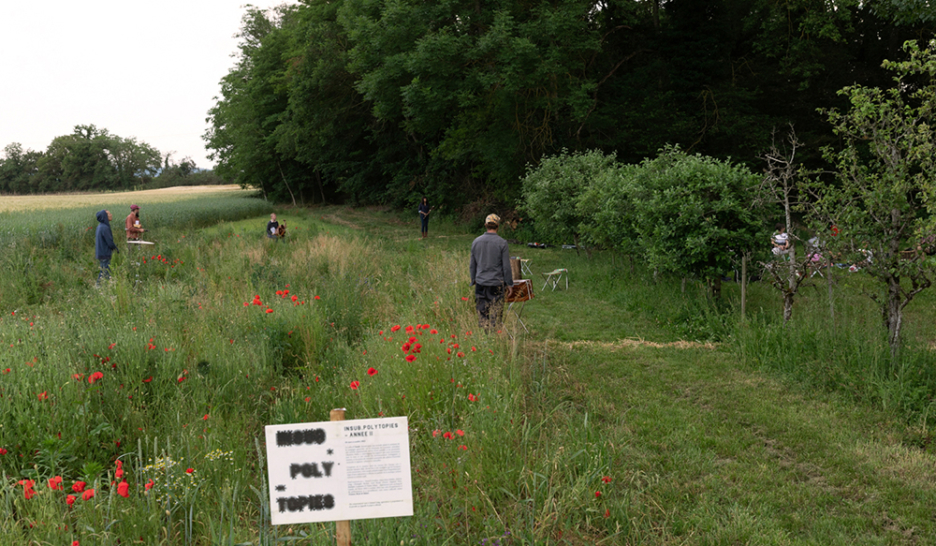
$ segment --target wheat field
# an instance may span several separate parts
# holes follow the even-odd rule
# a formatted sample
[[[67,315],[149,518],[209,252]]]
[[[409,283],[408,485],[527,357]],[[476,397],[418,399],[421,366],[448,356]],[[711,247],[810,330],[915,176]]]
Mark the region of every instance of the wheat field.
[[[99,205],[105,202],[111,203],[125,199],[127,204],[135,203],[144,204],[173,202],[198,197],[204,197],[214,194],[218,196],[233,196],[239,193],[248,193],[252,190],[243,190],[237,185],[219,185],[215,186],[182,186],[129,192],[85,193],[75,193],[65,194],[0,196],[0,213],[75,208]]]

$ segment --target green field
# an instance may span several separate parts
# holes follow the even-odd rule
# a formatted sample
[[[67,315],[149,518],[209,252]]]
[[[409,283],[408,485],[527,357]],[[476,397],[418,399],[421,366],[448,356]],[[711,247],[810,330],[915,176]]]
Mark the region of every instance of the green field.
[[[334,544],[333,524],[270,527],[265,484],[263,425],[327,420],[330,408],[346,407],[349,419],[404,415],[409,417],[415,516],[351,522],[354,544],[474,545],[697,544],[929,544],[935,535],[936,463],[931,447],[932,294],[910,306],[907,348],[900,364],[890,363],[875,309],[861,294],[864,278],[835,272],[832,319],[824,283],[803,291],[792,326],[782,327],[779,296],[758,282],[751,289],[747,322],[740,321],[737,285],[726,285],[724,302],[710,302],[699,284],[657,278],[625,257],[599,253],[590,260],[570,250],[511,248],[532,262],[536,295],[522,315],[531,333],[520,335],[515,321],[490,335],[478,329],[468,279],[468,248],[475,234],[446,221],[433,221],[428,240],[420,240],[416,216],[341,207],[277,210],[290,229],[288,241],[278,244],[262,238],[269,204],[203,197],[164,208],[144,205],[144,217],[158,244],[151,250],[124,249],[113,262],[113,280],[96,289],[92,240],[63,226],[57,238],[35,230],[20,236],[12,227],[30,223],[27,212],[0,217],[8,232],[0,262],[0,470],[0,544]],[[543,291],[539,273],[559,267],[570,269],[570,287]],[[410,363],[400,347],[414,337],[422,349]]]

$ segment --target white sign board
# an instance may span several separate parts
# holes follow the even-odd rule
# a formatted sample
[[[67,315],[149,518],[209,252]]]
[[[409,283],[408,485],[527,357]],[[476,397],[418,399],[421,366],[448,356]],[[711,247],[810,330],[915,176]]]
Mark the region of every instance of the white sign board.
[[[408,426],[406,417],[275,425],[265,426],[271,518],[274,525],[405,516],[413,516]]]

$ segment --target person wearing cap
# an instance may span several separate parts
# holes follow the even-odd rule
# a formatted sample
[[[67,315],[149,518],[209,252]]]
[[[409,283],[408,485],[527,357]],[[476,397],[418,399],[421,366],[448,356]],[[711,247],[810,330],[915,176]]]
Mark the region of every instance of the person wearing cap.
[[[476,306],[479,316],[479,324],[485,328],[495,327],[506,293],[513,285],[508,242],[496,234],[501,220],[496,214],[489,214],[485,220],[486,232],[474,240],[471,247],[470,270],[471,285],[475,286]]]
[[[140,207],[135,204],[130,205],[131,213],[126,217],[125,225],[126,237],[128,241],[134,240],[138,240],[141,233],[146,232],[141,226],[139,218],[139,213]]]

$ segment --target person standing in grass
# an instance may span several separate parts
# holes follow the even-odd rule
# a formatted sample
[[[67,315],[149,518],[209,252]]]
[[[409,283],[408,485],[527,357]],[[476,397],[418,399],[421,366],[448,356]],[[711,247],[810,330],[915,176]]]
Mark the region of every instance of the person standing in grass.
[[[429,213],[432,211],[425,196],[422,199],[418,209],[419,214],[421,223],[421,234],[423,239],[427,237],[428,233],[428,223]]]
[[[117,247],[114,242],[110,224],[113,215],[107,210],[101,210],[96,213],[96,217],[99,223],[96,230],[95,237],[95,255],[100,264],[100,270],[97,282],[100,283],[102,276],[106,279],[110,279],[109,265],[111,260],[112,253],[117,251]]]
[[[471,285],[475,286],[476,307],[479,315],[479,325],[487,330],[496,326],[498,316],[501,312],[506,294],[513,286],[508,243],[497,234],[501,219],[495,214],[489,214],[485,220],[486,232],[474,240],[471,247],[470,270]]]
[[[135,204],[130,205],[131,213],[126,217],[125,224],[126,237],[128,241],[134,240],[139,240],[140,234],[146,231],[146,230],[142,228],[140,221],[139,214],[140,207]]]

